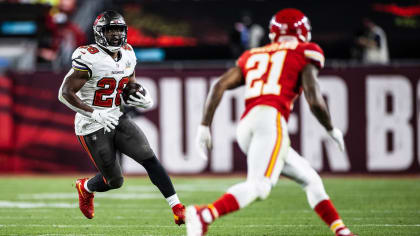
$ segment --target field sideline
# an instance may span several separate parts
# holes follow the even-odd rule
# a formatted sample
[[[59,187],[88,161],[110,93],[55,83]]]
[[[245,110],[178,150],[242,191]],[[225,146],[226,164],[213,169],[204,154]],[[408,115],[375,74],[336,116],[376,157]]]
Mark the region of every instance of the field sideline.
[[[75,178],[60,176],[49,177],[41,176],[24,176],[22,177],[0,177],[0,235],[111,235],[142,235],[146,236],[165,235],[185,235],[185,226],[179,227],[173,223],[172,213],[166,202],[147,177],[128,177],[121,189],[105,193],[97,193],[95,199],[95,219],[87,220],[79,211],[77,203],[77,194],[73,186]],[[420,235],[420,178],[396,177],[389,178],[361,177],[329,177],[324,179],[327,191],[337,207],[345,222],[353,231],[361,235]],[[332,235],[329,230],[309,207],[304,193],[298,185],[282,177],[267,200],[258,202],[243,210],[223,218],[210,227],[209,236],[216,235]],[[229,186],[242,180],[238,177],[219,177],[215,178],[207,177],[174,177],[173,181],[179,196],[185,204],[202,204],[211,202],[220,196]]]

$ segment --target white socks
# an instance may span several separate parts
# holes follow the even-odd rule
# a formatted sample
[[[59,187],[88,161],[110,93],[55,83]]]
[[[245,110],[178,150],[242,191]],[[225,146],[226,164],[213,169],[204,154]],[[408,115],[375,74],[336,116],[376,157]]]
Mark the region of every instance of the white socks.
[[[88,180],[84,182],[84,188],[87,192],[92,193],[94,192],[90,190],[89,190],[87,186],[87,184],[89,180]]]
[[[180,203],[180,201],[177,195],[178,194],[175,194],[167,198],[166,199],[171,208]]]

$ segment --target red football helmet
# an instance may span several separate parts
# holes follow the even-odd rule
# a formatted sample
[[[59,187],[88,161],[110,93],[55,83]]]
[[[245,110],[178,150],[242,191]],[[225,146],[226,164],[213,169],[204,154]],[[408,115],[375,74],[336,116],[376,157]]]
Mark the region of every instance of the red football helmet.
[[[308,18],[299,10],[292,8],[287,8],[277,12],[272,18],[270,22],[269,29],[270,31],[269,38],[274,42],[278,41],[281,36],[295,36],[300,41],[305,42],[309,42],[311,39],[311,26]]]

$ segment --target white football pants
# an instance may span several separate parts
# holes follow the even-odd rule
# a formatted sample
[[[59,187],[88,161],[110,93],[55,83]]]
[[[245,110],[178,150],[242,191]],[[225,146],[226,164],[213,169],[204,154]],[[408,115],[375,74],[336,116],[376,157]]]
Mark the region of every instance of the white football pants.
[[[288,177],[300,184],[306,193],[309,205],[313,208],[322,200],[328,199],[321,178],[305,159],[290,147],[290,140],[288,134],[286,121],[278,111],[274,107],[260,105],[253,108],[240,122],[237,129],[237,140],[241,149],[247,156],[247,177],[246,181],[235,185],[229,188],[227,192],[235,196],[239,204],[240,208],[247,206],[258,198],[263,199],[267,198],[272,188],[277,182],[280,174]]]

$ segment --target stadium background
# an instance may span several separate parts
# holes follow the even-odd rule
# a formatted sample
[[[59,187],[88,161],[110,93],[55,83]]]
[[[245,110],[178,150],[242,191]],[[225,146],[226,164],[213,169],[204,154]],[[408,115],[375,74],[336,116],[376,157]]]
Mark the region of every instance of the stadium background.
[[[105,1],[63,1],[2,1],[1,6],[0,62],[1,66],[0,93],[0,173],[58,173],[91,172],[94,168],[73,135],[73,112],[58,102],[57,91],[69,66],[71,53],[79,42],[93,43],[91,25],[96,15],[105,9],[116,9],[125,15],[129,28],[128,41],[134,46],[139,62],[136,73],[137,79],[151,90],[156,104],[149,111],[133,110],[129,113],[145,131],[164,165],[171,174],[244,172],[245,160],[234,141],[235,123],[242,112],[241,89],[229,92],[217,113],[213,129],[215,146],[209,163],[199,159],[193,144],[205,96],[212,81],[234,62],[235,54],[232,50],[234,25],[246,14],[265,30],[262,43],[266,42],[267,23],[276,10],[285,7],[298,7],[309,16],[313,29],[313,40],[321,45],[326,55],[326,67],[321,73],[321,84],[335,123],[344,132],[348,151],[344,154],[337,151],[322,129],[312,117],[303,101],[297,103],[289,124],[293,146],[303,154],[318,171],[336,173],[419,173],[420,167],[419,133],[420,71],[418,54],[420,35],[420,5],[415,1],[390,2],[386,1],[359,1],[344,3],[325,1],[321,4],[310,4],[306,1],[247,1],[243,2],[233,1]],[[365,65],[352,52],[355,48],[354,41],[364,18],[369,18],[383,28],[387,35],[391,61],[388,65]],[[125,173],[145,173],[129,159],[122,157]],[[329,15],[327,11],[338,11],[341,17]]]
[[[309,112],[304,99],[297,100],[288,125],[293,146],[320,172],[327,191],[347,225],[359,235],[420,235],[420,219],[420,80],[420,2],[416,0],[390,1],[380,0],[354,1],[229,0],[225,1],[193,0],[0,0],[0,235],[185,235],[185,227],[174,225],[172,213],[156,187],[152,185],[141,167],[124,156],[122,162],[126,178],[123,188],[95,195],[95,218],[87,221],[78,209],[77,194],[72,184],[76,178],[92,176],[96,170],[75,137],[73,129],[74,113],[58,101],[57,94],[64,75],[70,67],[70,56],[74,49],[82,44],[93,43],[92,24],[96,16],[105,9],[115,9],[123,14],[129,26],[129,42],[133,45],[139,62],[136,69],[137,79],[151,91],[155,104],[149,111],[131,109],[129,114],[145,132],[151,144],[170,175],[179,196],[184,204],[205,204],[217,198],[230,186],[243,180],[245,175],[245,159],[234,140],[236,123],[243,109],[240,89],[228,92],[219,106],[212,128],[214,147],[208,163],[200,159],[194,147],[194,140],[205,96],[212,82],[234,63],[240,48],[238,34],[234,29],[246,15],[265,30],[263,42],[267,42],[267,24],[273,14],[283,7],[297,7],[307,14],[313,27],[313,39],[325,50],[326,66],[320,73],[321,88],[330,108],[334,122],[345,134],[347,152],[341,154]],[[226,217],[212,225],[209,235],[331,235],[330,231],[308,207],[305,196],[298,184],[282,177],[267,200],[253,204],[245,210]],[[368,17],[386,32],[391,61],[385,65],[367,65],[360,60],[360,49],[354,44],[356,36],[360,35],[362,20]]]

